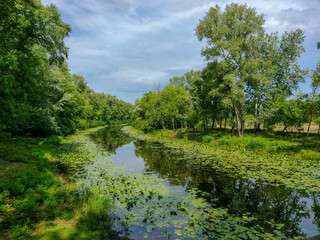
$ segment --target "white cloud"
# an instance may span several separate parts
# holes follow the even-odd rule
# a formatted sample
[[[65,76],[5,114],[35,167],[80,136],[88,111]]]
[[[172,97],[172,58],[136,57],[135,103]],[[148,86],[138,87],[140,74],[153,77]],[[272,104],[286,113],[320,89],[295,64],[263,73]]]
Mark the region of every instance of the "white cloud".
[[[102,90],[108,92],[132,92],[130,99],[132,101],[134,94],[138,97],[147,89],[152,90],[152,84],[159,82],[163,83],[174,75],[181,75],[192,69],[200,69],[204,63],[199,51],[204,43],[198,41],[194,33],[195,27],[212,5],[218,4],[223,8],[231,2],[245,3],[251,7],[255,7],[258,13],[265,13],[265,27],[268,32],[280,32],[301,28],[305,31],[307,52],[303,57],[305,66],[311,65],[315,58],[320,59],[319,52],[313,50],[313,42],[320,40],[318,31],[320,24],[318,17],[320,10],[320,0],[290,0],[285,1],[271,0],[214,0],[174,0],[168,1],[150,0],[146,1],[140,0],[41,0],[45,4],[55,3],[61,11],[63,20],[71,25],[73,31],[66,43],[70,50],[69,64],[73,73],[77,73],[84,76],[91,86],[96,90]]]

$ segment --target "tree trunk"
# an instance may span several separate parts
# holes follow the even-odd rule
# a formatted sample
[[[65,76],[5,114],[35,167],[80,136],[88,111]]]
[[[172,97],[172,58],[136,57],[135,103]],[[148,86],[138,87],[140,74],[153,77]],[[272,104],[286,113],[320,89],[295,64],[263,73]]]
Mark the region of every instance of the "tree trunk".
[[[166,130],[163,119],[163,116],[161,114],[161,119],[162,129],[165,130]]]
[[[307,138],[309,136],[311,123],[312,123],[312,119],[313,115],[312,117],[312,111],[310,114],[308,127],[307,132]]]
[[[213,117],[212,119],[212,130],[214,130],[215,123],[215,119]]]
[[[318,134],[320,134],[320,121],[319,123],[318,130]]]
[[[174,118],[172,118],[172,122],[173,130],[175,130],[175,123]]]
[[[234,133],[235,125],[234,116],[232,117],[233,119],[232,120],[231,133]]]
[[[243,127],[244,121],[242,120],[242,116],[241,116],[238,108],[235,103],[233,103],[236,117],[237,125],[237,129],[238,135],[239,137],[243,137],[244,125]]]
[[[221,116],[220,121],[220,132],[222,129],[222,122],[223,118]]]
[[[243,118],[241,121],[241,127],[240,132],[241,130],[240,135],[239,137],[243,137],[244,135],[245,124],[245,120]]]
[[[285,131],[289,126],[290,125],[286,125],[283,130],[282,132],[286,132]]]
[[[203,122],[203,126],[205,132],[206,131],[207,117],[208,116],[204,116]]]
[[[258,116],[258,97],[256,97],[255,100],[255,111],[254,115],[255,119],[254,126],[254,132],[257,132],[258,124],[257,118]]]
[[[224,129],[225,132],[226,130],[227,118],[225,118]]]

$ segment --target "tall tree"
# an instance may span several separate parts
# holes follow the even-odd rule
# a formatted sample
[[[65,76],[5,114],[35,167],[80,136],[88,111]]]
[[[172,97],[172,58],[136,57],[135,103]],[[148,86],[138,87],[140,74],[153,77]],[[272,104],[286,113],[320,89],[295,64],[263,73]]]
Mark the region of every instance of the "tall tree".
[[[247,7],[247,5],[230,4],[226,6],[225,10],[223,13],[218,5],[210,9],[206,15],[200,22],[196,29],[196,33],[200,41],[207,39],[207,45],[202,51],[202,55],[209,61],[219,63],[219,68],[223,69],[224,75],[218,89],[224,89],[224,94],[230,101],[233,107],[237,123],[238,136],[243,137],[245,121],[245,114],[253,114],[255,119],[255,125],[258,130],[265,114],[264,106],[266,101],[279,98],[280,96],[290,97],[298,87],[298,83],[303,82],[306,71],[302,70],[297,62],[298,58],[304,50],[302,43],[304,39],[302,31],[298,29],[291,32],[285,32],[279,40],[276,34],[265,34],[263,27],[264,21],[263,16],[256,13],[255,9]]]
[[[67,37],[71,29],[68,25],[62,22],[57,8],[53,5],[46,7],[36,0],[16,0],[12,1],[1,1],[0,28],[0,74],[1,78],[0,97],[0,129],[16,133],[25,131],[30,128],[34,129],[38,126],[44,126],[39,119],[40,115],[46,123],[52,122],[47,128],[49,132],[53,131],[56,127],[55,114],[57,107],[53,105],[58,103],[62,95],[59,89],[60,80],[56,78],[58,73],[55,67],[62,64],[67,55],[67,48],[64,43],[64,38]],[[54,88],[58,92],[55,96],[51,96]]]
[[[244,70],[246,65],[250,64],[250,60],[252,55],[252,44],[259,34],[263,33],[263,27],[264,21],[263,16],[256,13],[255,9],[250,8],[246,5],[241,5],[232,3],[232,4],[226,6],[225,11],[221,12],[220,6],[211,7],[204,18],[201,20],[196,29],[196,34],[201,42],[205,37],[207,40],[207,46],[202,50],[202,54],[206,59],[208,61],[219,61],[229,69],[228,73],[224,77],[224,84],[227,86],[236,117],[238,134],[241,138],[243,136],[245,120],[244,118],[245,114],[244,101],[245,103],[245,92],[244,94],[246,80],[244,74]]]

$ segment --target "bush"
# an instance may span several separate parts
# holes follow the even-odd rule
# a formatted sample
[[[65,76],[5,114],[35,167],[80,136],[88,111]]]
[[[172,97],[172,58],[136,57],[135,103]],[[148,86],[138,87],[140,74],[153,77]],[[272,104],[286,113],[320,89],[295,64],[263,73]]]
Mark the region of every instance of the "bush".
[[[277,151],[281,151],[292,152],[299,152],[300,150],[300,148],[298,146],[294,145],[285,144],[283,145],[277,146]]]
[[[139,120],[135,122],[134,127],[135,127],[140,130],[146,132],[151,132],[154,128],[153,123],[150,119],[146,119],[144,120]]]
[[[182,139],[184,135],[184,131],[182,129],[178,129],[176,132],[176,137],[181,139],[181,137]]]
[[[240,139],[236,137],[225,136],[217,140],[221,145],[231,146],[236,145],[240,145],[241,143],[241,139]]]
[[[310,151],[304,151],[303,154],[303,158],[309,160],[311,160],[320,161],[320,152]]]
[[[29,213],[36,212],[40,211],[40,208],[37,202],[38,202],[40,198],[41,197],[32,190],[30,188],[27,192],[27,196],[26,197],[23,201],[23,208],[25,212]]]
[[[62,139],[63,139],[63,137],[54,135],[50,135],[52,136],[47,137],[44,142],[43,144],[54,145],[55,145],[55,146],[60,144]]]
[[[251,139],[246,145],[246,148],[251,149],[262,149],[266,147],[266,143],[262,142],[258,140]]]
[[[161,130],[162,131],[157,130],[158,131],[154,131],[155,135],[159,137],[163,137],[171,135],[169,134],[171,133],[167,130],[163,130],[165,131]]]
[[[5,189],[9,191],[14,195],[19,195],[23,193],[24,193],[25,187],[25,185],[21,184],[19,179],[18,179],[14,181],[4,182],[0,184],[0,189]]]
[[[56,199],[53,197],[51,197],[49,198],[44,201],[45,211],[47,213],[53,217],[55,216],[57,212],[56,207],[57,209],[57,204],[58,204]]]
[[[191,134],[187,134],[189,133],[183,135],[183,139],[189,140],[193,140],[194,138],[195,137]]]
[[[205,135],[201,137],[203,142],[208,143],[209,143],[215,140],[215,138],[211,136],[207,135]]]
[[[13,237],[15,239],[25,239],[24,236],[28,234],[30,231],[28,226],[26,225],[22,226],[18,225],[16,225],[11,228]]]

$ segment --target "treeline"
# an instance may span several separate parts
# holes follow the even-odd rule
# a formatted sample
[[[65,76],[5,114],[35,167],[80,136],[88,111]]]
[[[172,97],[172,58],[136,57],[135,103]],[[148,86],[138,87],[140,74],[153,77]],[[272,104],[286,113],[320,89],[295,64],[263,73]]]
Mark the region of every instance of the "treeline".
[[[71,30],[70,26],[62,21],[59,11],[55,5],[43,6],[39,0],[12,0],[0,2],[0,88],[0,136],[7,133],[18,134],[30,133],[34,135],[69,134],[76,130],[106,124],[115,121],[125,121],[131,119],[132,105],[122,101],[113,96],[95,92],[88,87],[83,77],[70,73],[66,60],[68,53],[68,49],[65,45],[64,40],[69,34]]]
[[[246,125],[254,125],[255,131],[259,131],[261,126],[270,131],[277,125],[282,125],[284,131],[290,126],[294,126],[300,130],[302,123],[308,123],[308,134],[312,121],[319,121],[320,113],[320,98],[319,94],[320,82],[320,63],[313,72],[302,69],[296,61],[305,50],[302,45],[304,39],[303,32],[299,29],[285,33],[279,37],[277,33],[266,33],[263,27],[265,17],[256,13],[255,9],[250,8],[246,5],[229,4],[223,12],[218,5],[210,8],[206,15],[199,23],[196,29],[196,35],[200,41],[206,39],[207,45],[201,52],[208,62],[206,67],[201,71],[190,71],[183,76],[170,79],[170,83],[161,90],[146,92],[143,97],[135,102],[135,108],[134,112],[137,119],[136,126],[141,129],[148,131],[159,128],[197,127],[209,128],[219,124],[221,128],[227,125],[237,130],[239,137],[243,136]],[[305,82],[307,75],[311,78],[312,93],[304,94],[299,89],[299,83]]]

